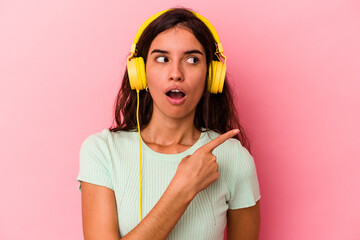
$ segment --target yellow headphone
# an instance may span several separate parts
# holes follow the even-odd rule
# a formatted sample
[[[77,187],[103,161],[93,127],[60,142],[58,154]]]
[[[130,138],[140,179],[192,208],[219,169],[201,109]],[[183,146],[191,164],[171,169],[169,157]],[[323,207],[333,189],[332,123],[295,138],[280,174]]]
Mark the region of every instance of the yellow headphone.
[[[166,12],[173,9],[169,9],[160,12],[152,16],[143,23],[139,29],[136,35],[130,51],[130,55],[127,59],[127,69],[130,85],[132,89],[137,91],[137,121],[139,140],[139,168],[140,192],[139,196],[140,212],[140,222],[142,219],[142,189],[141,166],[141,139],[139,119],[138,113],[139,111],[139,91],[145,89],[147,85],[145,69],[145,65],[144,61],[142,57],[136,57],[136,46],[143,32],[147,27],[151,23],[161,15]],[[209,70],[207,82],[207,88],[210,93],[222,93],[225,79],[226,67],[226,57],[223,53],[223,49],[218,35],[215,29],[209,21],[199,14],[192,11],[191,12],[206,25],[212,34],[217,44],[217,48],[215,53],[219,61],[212,61],[209,66]],[[224,64],[220,60],[220,56],[224,59]]]
[[[130,51],[130,55],[127,60],[127,69],[131,88],[134,90],[141,90],[145,89],[147,85],[144,61],[142,57],[136,57],[136,46],[142,34],[146,27],[161,15],[166,12],[173,9],[169,9],[160,12],[152,16],[143,23],[139,29],[136,35]],[[218,35],[215,29],[209,21],[202,16],[197,13],[190,11],[206,25],[212,34],[217,44],[217,48],[216,52],[219,59],[219,61],[213,61],[209,66],[209,72],[207,82],[207,88],[210,93],[222,93],[225,78],[226,68],[226,58],[223,54],[223,49]],[[224,64],[220,60],[220,56],[224,59]]]

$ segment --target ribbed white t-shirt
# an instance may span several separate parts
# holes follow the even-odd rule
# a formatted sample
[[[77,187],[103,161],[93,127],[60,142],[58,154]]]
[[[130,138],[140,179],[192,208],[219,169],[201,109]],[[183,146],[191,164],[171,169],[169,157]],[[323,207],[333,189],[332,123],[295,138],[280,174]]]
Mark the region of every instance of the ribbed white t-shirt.
[[[228,209],[246,208],[255,205],[260,198],[259,184],[253,158],[237,139],[231,138],[213,150],[213,154],[217,157],[219,179],[197,195],[192,201],[168,238],[172,240],[191,239],[222,240],[226,223],[226,214]],[[139,153],[138,132],[123,131],[113,132],[105,129],[100,132],[90,135],[82,144],[80,151],[80,168],[77,180],[86,182],[106,187],[114,191],[116,199],[119,227],[121,236],[125,235],[139,223]],[[147,215],[160,198],[170,183],[182,158],[192,154],[195,150],[219,136],[219,134],[213,131],[202,132],[196,143],[184,152],[176,154],[164,154],[153,151],[141,139],[142,151],[142,204],[143,218]]]

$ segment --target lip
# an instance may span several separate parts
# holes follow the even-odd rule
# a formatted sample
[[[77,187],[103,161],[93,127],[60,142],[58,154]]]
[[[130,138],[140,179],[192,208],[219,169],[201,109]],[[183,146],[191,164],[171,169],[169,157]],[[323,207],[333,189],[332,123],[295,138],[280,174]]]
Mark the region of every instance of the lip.
[[[183,103],[185,101],[186,97],[185,95],[183,98],[179,99],[175,99],[170,97],[166,95],[165,95],[170,103],[174,105],[179,105]]]
[[[165,94],[169,91],[175,89],[176,89],[182,92],[186,95],[187,94],[185,90],[179,86],[175,85],[173,85],[169,87],[165,90],[164,94]]]
[[[170,103],[174,105],[178,105],[182,104],[185,100],[187,96],[186,93],[186,91],[182,88],[181,87],[176,85],[171,85],[173,86],[168,87],[165,91],[164,93]],[[183,98],[179,99],[175,99],[168,96],[165,94],[169,91],[173,90],[176,89],[180,91],[186,95]]]

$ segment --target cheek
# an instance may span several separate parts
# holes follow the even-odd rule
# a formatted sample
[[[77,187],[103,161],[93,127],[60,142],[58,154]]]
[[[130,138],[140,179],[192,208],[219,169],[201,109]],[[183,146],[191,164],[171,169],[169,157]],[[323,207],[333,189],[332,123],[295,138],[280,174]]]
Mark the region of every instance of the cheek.
[[[197,80],[196,83],[196,87],[199,88],[199,91],[203,92],[205,85],[206,87],[207,80],[206,78],[207,74],[206,69],[202,71],[197,74],[196,79]]]
[[[152,67],[153,68],[148,68],[152,70],[146,71],[146,80],[149,87],[157,88],[161,85],[160,82],[162,78],[161,73],[162,75],[162,71],[159,71]]]
[[[202,72],[202,74],[199,74],[193,83],[191,87],[192,91],[192,97],[193,97],[195,101],[199,101],[203,94],[204,90],[206,86],[206,73],[205,76]]]
[[[161,100],[163,96],[164,87],[166,84],[163,79],[164,79],[164,76],[161,75],[161,71],[155,71],[153,67],[152,70],[147,72],[146,71],[146,76],[147,84],[149,88],[151,97],[152,97],[155,102],[163,101]]]

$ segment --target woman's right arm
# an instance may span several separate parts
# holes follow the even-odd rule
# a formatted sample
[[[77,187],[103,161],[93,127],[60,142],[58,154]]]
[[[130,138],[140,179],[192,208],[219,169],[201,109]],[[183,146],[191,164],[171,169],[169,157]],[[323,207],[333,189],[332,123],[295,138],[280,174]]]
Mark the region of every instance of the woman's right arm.
[[[120,239],[118,224],[117,211],[115,196],[114,192],[109,188],[85,182],[81,181],[81,196],[82,210],[83,232],[85,240],[93,240],[97,239],[116,240]]]
[[[195,151],[193,155],[185,157],[180,163],[174,177],[162,196],[153,208],[139,224],[121,239],[127,240],[166,239],[189,205],[196,194],[204,189],[217,180],[219,176],[216,158],[212,153],[213,149],[238,132],[229,131],[203,146]],[[116,202],[114,192],[108,188],[82,182],[82,203],[83,225],[85,240],[93,240],[97,239],[108,240],[118,240],[120,237],[117,218]]]
[[[85,240],[93,240],[97,239],[116,240],[120,239],[115,198],[114,191],[108,188],[92,184],[86,182],[82,182],[82,204],[83,228]],[[187,208],[191,201],[195,195],[187,194],[175,186],[177,184],[170,184],[158,202],[143,220],[131,231],[121,239],[166,239]]]

